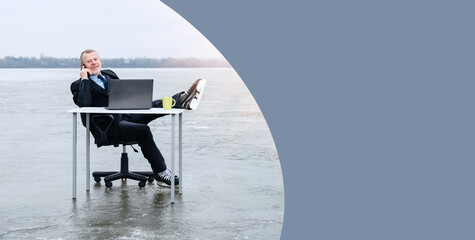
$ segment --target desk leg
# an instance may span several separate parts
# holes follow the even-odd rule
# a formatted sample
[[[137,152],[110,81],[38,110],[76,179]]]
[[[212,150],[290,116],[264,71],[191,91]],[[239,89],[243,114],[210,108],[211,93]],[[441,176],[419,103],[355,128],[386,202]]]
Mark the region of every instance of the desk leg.
[[[172,176],[171,183],[171,201],[172,205],[174,203],[175,187],[174,179],[175,173],[175,126],[176,116],[177,115],[173,114],[170,116],[172,117],[172,121],[171,126],[172,126],[171,135],[171,172]]]
[[[178,151],[179,165],[179,181],[180,179],[179,188],[179,194],[181,194],[183,193],[182,189],[183,183],[182,164],[182,113],[180,113],[179,116],[179,127],[178,131],[179,131],[178,141],[178,145],[179,153]]]
[[[72,168],[73,173],[72,176],[72,198],[75,199],[76,199],[77,173],[77,113],[73,113],[73,140],[72,153],[73,151]]]
[[[86,191],[89,191],[90,189],[90,113],[86,113]]]

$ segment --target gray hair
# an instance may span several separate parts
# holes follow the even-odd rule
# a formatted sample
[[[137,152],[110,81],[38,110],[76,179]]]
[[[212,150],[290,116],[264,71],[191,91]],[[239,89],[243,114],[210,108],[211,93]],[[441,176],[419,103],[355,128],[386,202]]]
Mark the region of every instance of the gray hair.
[[[80,61],[82,65],[83,63],[83,59],[84,61],[83,56],[85,54],[95,52],[97,53],[97,51],[93,49],[87,49],[83,51],[80,56]],[[98,55],[99,57],[99,54]]]

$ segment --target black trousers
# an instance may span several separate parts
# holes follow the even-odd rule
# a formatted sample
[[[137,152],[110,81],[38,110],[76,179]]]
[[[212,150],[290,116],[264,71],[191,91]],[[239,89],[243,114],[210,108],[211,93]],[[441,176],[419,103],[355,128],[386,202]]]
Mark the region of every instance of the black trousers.
[[[148,124],[149,123],[154,120],[165,115],[141,114],[129,114],[127,115],[123,115],[122,119],[119,123],[119,129],[120,135],[119,140],[128,141],[137,141],[140,147],[144,157],[148,160],[154,173],[158,173],[167,169],[166,163],[164,158],[154,141],[152,133]],[[180,92],[171,97],[177,102],[173,108],[182,108],[182,105],[179,101]],[[159,108],[163,107],[161,99],[153,101],[152,106],[154,108]]]

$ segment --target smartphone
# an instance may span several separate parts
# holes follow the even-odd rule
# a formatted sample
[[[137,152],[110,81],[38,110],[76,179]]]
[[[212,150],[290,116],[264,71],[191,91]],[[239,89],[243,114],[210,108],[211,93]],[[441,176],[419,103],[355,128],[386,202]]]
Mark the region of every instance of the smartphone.
[[[82,64],[82,66],[80,70],[82,70],[82,67],[87,68],[85,64]],[[88,72],[88,75],[87,73],[89,79],[90,75]]]

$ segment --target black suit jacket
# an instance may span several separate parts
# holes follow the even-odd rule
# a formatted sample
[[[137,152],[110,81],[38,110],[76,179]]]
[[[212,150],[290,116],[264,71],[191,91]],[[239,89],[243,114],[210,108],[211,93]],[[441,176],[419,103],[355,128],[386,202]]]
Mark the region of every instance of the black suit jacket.
[[[73,95],[73,100],[76,105],[80,107],[107,107],[109,95],[108,91],[104,89],[93,81],[91,80],[84,80],[78,79],[71,84],[71,91]],[[95,127],[99,127],[104,130],[111,121],[107,118],[98,118],[95,123],[91,121],[91,125],[90,130],[95,139],[95,142],[98,147],[108,144],[116,144],[119,138],[118,122],[122,119],[122,114],[112,114],[114,120],[107,134],[107,137],[101,136],[100,132]],[[106,69],[101,71],[101,74],[109,79],[119,79],[117,75],[111,70]],[[86,126],[86,118],[85,114],[81,114],[81,119],[84,126]],[[104,114],[91,114],[91,119],[95,116]]]

